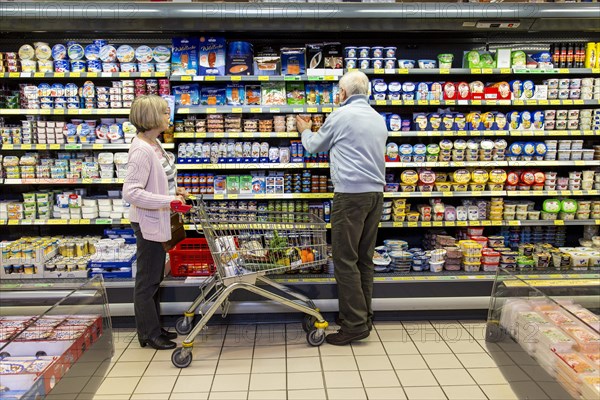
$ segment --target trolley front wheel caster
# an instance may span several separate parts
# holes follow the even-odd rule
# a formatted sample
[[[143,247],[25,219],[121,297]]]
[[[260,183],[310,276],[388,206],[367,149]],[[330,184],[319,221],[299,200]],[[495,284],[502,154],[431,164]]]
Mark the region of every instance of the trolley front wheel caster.
[[[317,321],[315,317],[310,315],[305,315],[302,322],[302,327],[304,331],[308,333],[309,332],[315,329],[314,323]]]
[[[505,334],[501,327],[497,324],[493,323],[488,323],[486,326],[485,338],[486,342],[491,343],[495,343],[503,341]]]
[[[178,334],[182,335],[186,335],[190,333],[192,329],[192,324],[190,320],[189,322],[187,317],[180,317],[176,322],[175,328]]]
[[[307,331],[307,336],[306,336],[308,344],[312,346],[317,347],[323,344],[325,340],[325,335],[324,331],[320,331],[315,329],[308,332]]]
[[[184,353],[183,348],[177,348],[172,355],[171,360],[174,366],[178,368],[187,368],[191,364],[192,360],[192,353],[190,348],[189,352]]]

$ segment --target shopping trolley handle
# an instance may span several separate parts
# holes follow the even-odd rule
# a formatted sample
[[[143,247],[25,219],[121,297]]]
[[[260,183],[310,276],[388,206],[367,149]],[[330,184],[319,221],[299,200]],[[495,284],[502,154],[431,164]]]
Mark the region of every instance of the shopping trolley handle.
[[[171,210],[175,212],[182,213],[187,213],[191,210],[192,206],[190,205],[185,204],[180,201],[176,200],[175,200],[170,203]]]

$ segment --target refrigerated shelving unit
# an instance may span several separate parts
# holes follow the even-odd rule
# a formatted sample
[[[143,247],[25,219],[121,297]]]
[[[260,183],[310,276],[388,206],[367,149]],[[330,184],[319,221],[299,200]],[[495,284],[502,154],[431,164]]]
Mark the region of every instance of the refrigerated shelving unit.
[[[0,51],[16,51],[21,44],[42,41],[51,43],[72,40],[84,41],[100,37],[109,39],[113,43],[146,44],[168,44],[172,36],[204,33],[219,34],[230,40],[246,40],[256,45],[276,42],[284,45],[336,40],[345,45],[395,45],[406,58],[430,58],[440,53],[453,52],[457,67],[465,50],[491,50],[502,47],[542,50],[550,43],[600,41],[600,6],[596,3],[555,4],[393,3],[389,4],[251,3],[113,3],[104,5],[73,2],[49,5],[42,2],[0,3]],[[487,307],[493,280],[492,273],[446,272],[440,274],[420,273],[376,275],[374,307],[380,313],[405,313],[414,317],[456,314],[466,316],[482,313]],[[488,81],[509,80],[516,77],[540,80],[550,77],[600,77],[600,70],[581,68],[544,70],[451,68],[424,70],[419,69],[365,70],[369,77],[398,80],[477,80]],[[335,75],[313,76],[230,77],[174,76],[160,73],[0,73],[0,83],[14,84],[45,81],[60,82],[109,82],[114,79],[169,78],[172,85],[189,83],[287,81],[338,81]],[[600,100],[533,100],[407,101],[372,101],[375,109],[403,113],[435,110],[439,107],[452,107],[458,110],[498,110],[539,108],[600,108]],[[381,222],[379,236],[419,236],[428,228],[448,228],[471,226],[565,226],[579,236],[583,225],[600,225],[600,220],[552,221],[392,222]],[[0,221],[3,239],[27,234],[100,233],[105,227],[128,225],[128,219],[60,220]],[[504,131],[390,132],[390,139],[411,141],[445,138],[495,137],[514,138],[579,138],[600,145],[599,131],[566,130],[558,131]],[[542,199],[554,196],[598,197],[598,191],[511,191],[385,193],[386,199],[403,198],[414,199],[493,197]],[[248,114],[301,113],[330,113],[336,106],[223,106],[178,108],[177,118],[218,113]],[[328,275],[291,275],[277,278],[310,296],[323,311],[335,311],[336,305],[335,281]],[[184,280],[168,278],[163,282],[163,313],[179,314],[198,293],[199,279]],[[78,117],[127,116],[128,109],[54,110],[0,109],[0,118],[17,122],[21,116],[37,115],[56,120]],[[6,180],[2,182],[3,192],[18,193],[25,187],[71,187],[118,188],[122,181],[117,179],[71,180]],[[175,144],[165,144],[171,150],[186,139],[215,139],[258,138],[262,140],[298,139],[298,132],[275,133],[186,132],[175,134]],[[121,316],[133,315],[131,279],[106,282],[112,315]],[[4,145],[0,151],[4,155],[28,151],[126,150],[128,145]],[[323,200],[332,198],[332,193],[272,195],[209,195],[206,200]],[[558,280],[567,285],[570,279],[600,279],[599,271],[531,271],[527,276]],[[270,313],[279,311],[277,307],[249,296],[236,298],[230,313]],[[430,167],[434,169],[489,166],[487,162],[437,162],[433,163],[387,163],[387,167],[396,171],[406,168]],[[252,169],[307,170],[327,171],[329,163],[253,164]],[[179,170],[228,171],[239,172],[251,168],[244,164],[187,164],[178,164]],[[598,167],[595,161],[538,161],[538,168],[559,168],[564,171],[578,167]],[[531,162],[506,161],[495,163],[500,167],[530,166]]]

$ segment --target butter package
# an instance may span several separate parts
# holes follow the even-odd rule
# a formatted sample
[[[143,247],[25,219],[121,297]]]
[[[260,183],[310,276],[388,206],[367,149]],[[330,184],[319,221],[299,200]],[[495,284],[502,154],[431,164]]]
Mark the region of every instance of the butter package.
[[[246,97],[245,94],[245,86],[242,84],[236,83],[232,83],[227,85],[226,90],[226,97],[227,105],[234,105],[232,106],[244,105]]]
[[[278,51],[270,47],[263,47],[257,51],[254,57],[254,74],[261,76],[272,76],[281,74],[281,59]]]
[[[226,40],[221,37],[200,37],[198,41],[199,64],[198,71],[200,75],[206,75],[221,76],[225,75],[225,65],[226,61],[225,58]]]
[[[306,70],[305,48],[281,48],[281,69],[283,75],[300,75],[305,74]]]
[[[171,71],[172,75],[198,75],[198,38],[186,38],[176,37],[172,39],[172,48],[173,48],[171,64]]]
[[[227,100],[227,92],[225,87],[202,86],[200,94],[200,105],[225,105]]]

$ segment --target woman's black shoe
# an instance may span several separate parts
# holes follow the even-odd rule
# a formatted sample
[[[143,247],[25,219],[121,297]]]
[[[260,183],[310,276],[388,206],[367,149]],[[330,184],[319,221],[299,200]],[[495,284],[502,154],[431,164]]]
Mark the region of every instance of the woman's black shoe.
[[[139,343],[141,347],[145,347],[147,345],[157,350],[165,350],[172,349],[176,348],[176,343],[171,341],[163,335],[161,335],[153,339],[139,339]]]
[[[174,332],[170,332],[162,328],[161,329],[161,335],[165,337],[170,340],[176,339],[178,336],[178,334]]]

